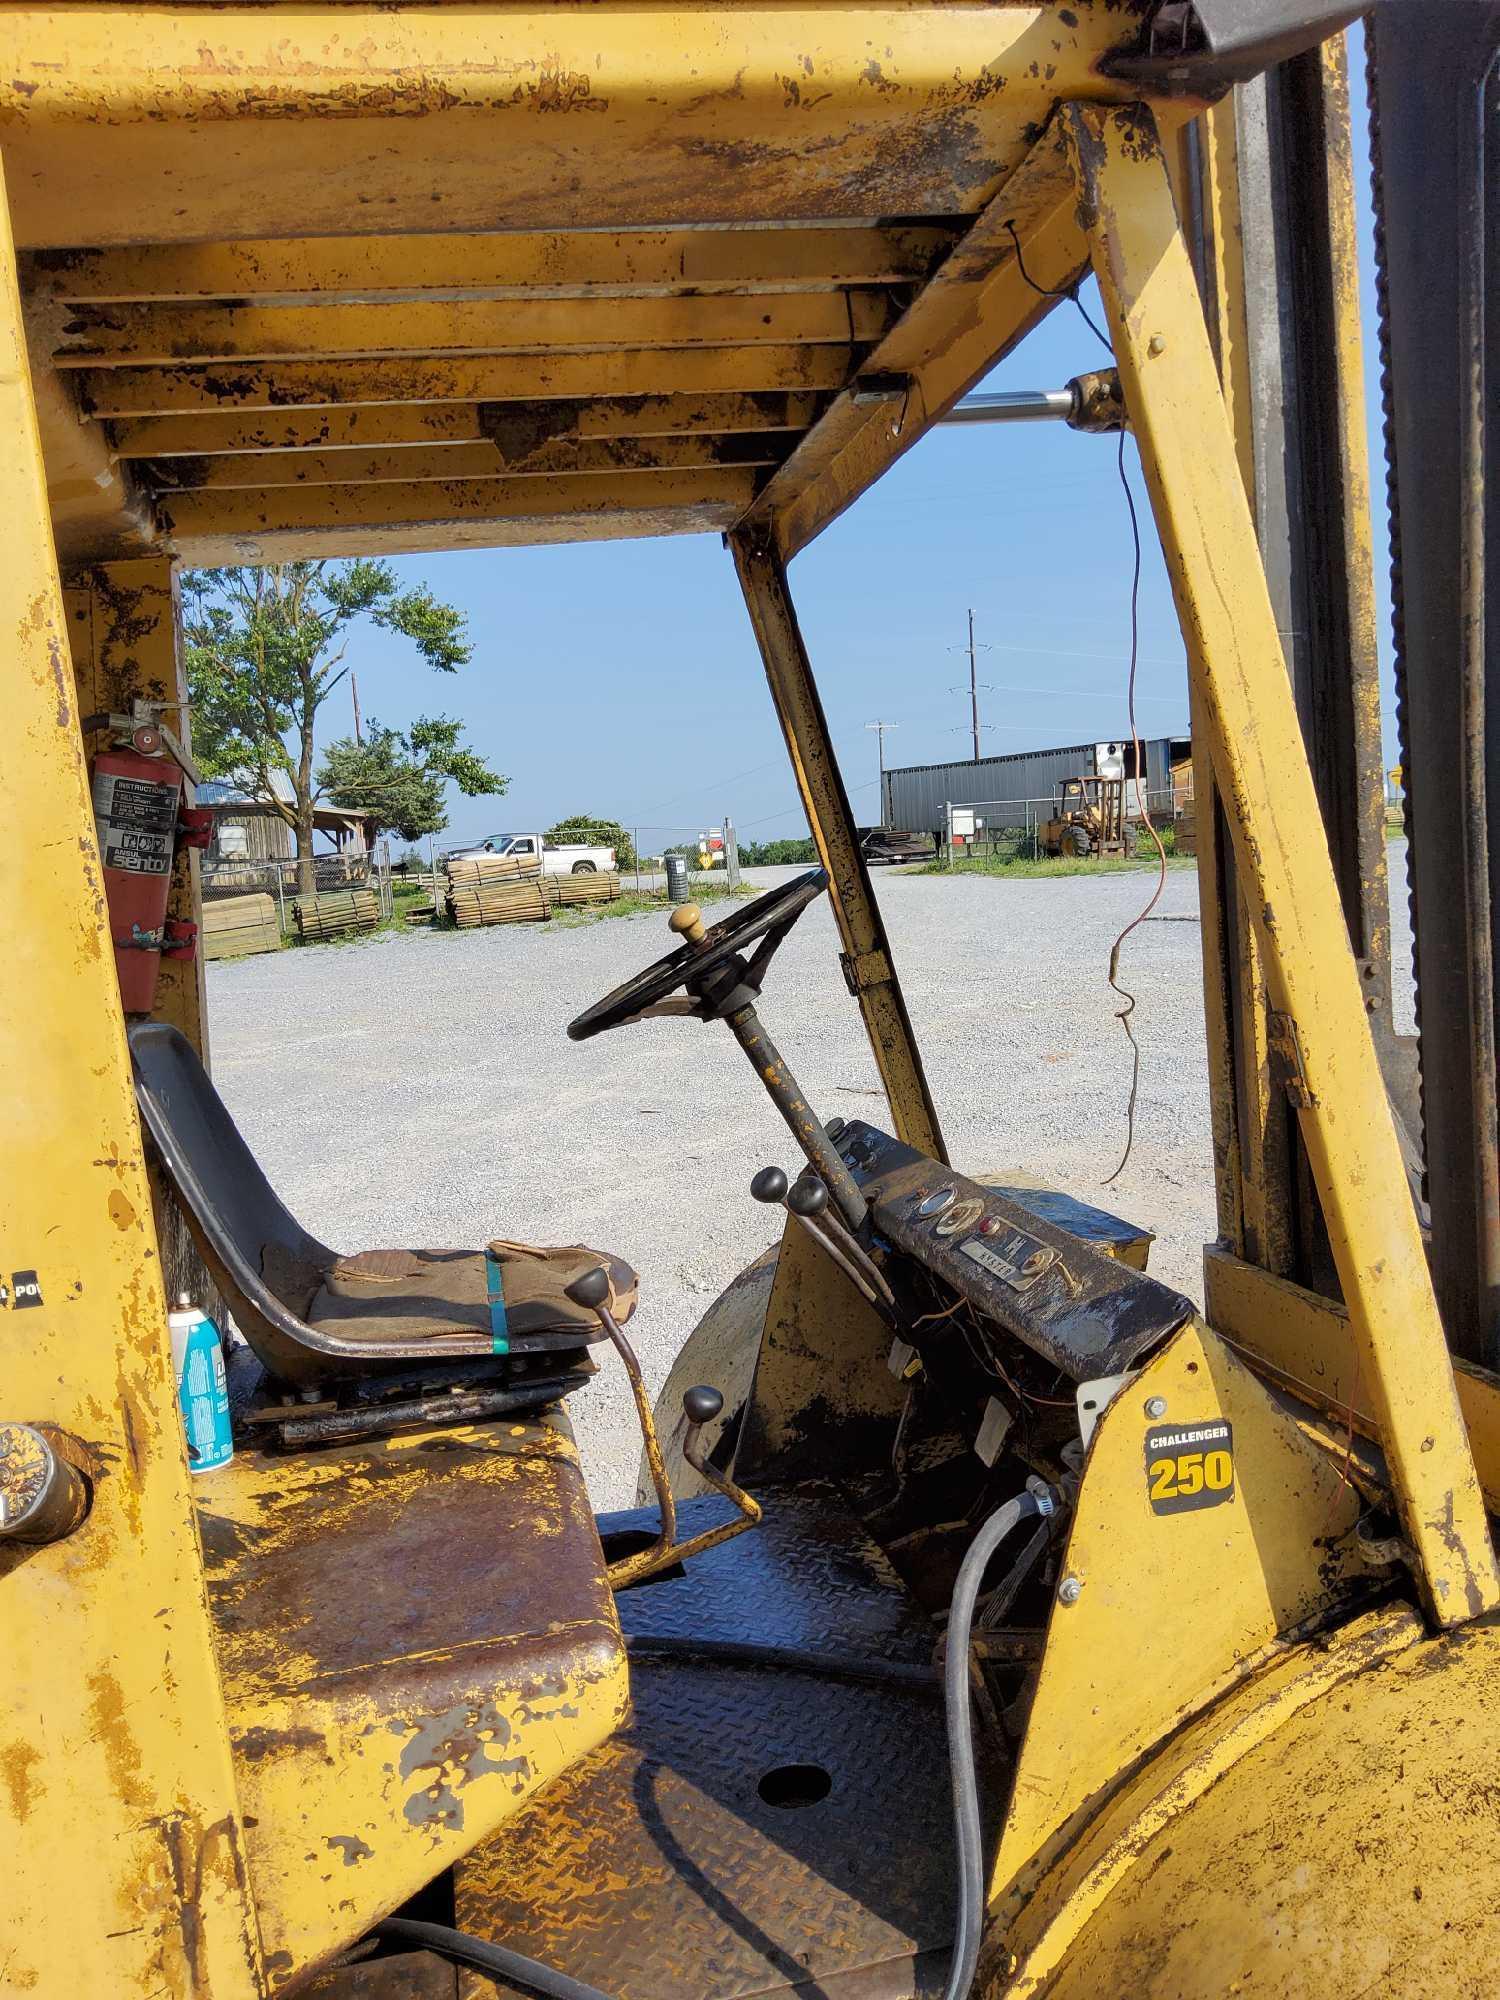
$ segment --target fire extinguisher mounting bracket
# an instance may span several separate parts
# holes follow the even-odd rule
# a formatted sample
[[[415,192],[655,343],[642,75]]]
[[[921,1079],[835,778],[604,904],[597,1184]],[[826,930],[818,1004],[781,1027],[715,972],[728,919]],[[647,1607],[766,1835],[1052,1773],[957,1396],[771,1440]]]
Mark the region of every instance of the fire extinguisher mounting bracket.
[[[127,742],[143,755],[158,755],[163,748],[195,786],[202,781],[200,769],[172,732],[159,719],[167,709],[184,711],[188,704],[135,698],[130,715],[101,712],[83,718],[82,727],[85,732],[106,731]]]

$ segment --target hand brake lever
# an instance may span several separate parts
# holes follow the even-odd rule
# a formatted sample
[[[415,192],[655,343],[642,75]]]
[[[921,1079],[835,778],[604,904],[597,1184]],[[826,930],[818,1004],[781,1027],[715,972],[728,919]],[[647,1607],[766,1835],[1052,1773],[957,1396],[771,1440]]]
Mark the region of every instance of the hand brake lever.
[[[702,1429],[722,1411],[723,1397],[720,1391],[704,1386],[689,1389],[682,1400],[688,1428],[683,1447],[688,1464],[736,1507],[740,1515],[681,1543],[677,1542],[676,1504],[637,1355],[609,1308],[610,1280],[604,1267],[594,1267],[565,1287],[566,1297],[594,1314],[624,1364],[631,1387],[659,1512],[660,1530],[652,1546],[611,1564],[605,1574],[612,1591],[678,1564],[758,1524],[763,1512],[756,1500],[707,1464],[702,1445]]]

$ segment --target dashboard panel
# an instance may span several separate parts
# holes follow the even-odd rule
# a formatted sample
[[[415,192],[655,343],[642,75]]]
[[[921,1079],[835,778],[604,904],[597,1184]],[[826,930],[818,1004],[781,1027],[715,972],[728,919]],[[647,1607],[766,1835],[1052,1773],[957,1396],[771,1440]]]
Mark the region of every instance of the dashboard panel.
[[[1125,1372],[1177,1330],[1197,1310],[1189,1298],[1102,1252],[1026,1205],[1026,1190],[998,1191],[968,1179],[862,1121],[849,1121],[831,1137],[870,1205],[876,1236],[912,1258],[962,1296],[983,1319],[992,1322],[1077,1382]],[[1039,1206],[1054,1205],[1051,1198],[1038,1194]]]

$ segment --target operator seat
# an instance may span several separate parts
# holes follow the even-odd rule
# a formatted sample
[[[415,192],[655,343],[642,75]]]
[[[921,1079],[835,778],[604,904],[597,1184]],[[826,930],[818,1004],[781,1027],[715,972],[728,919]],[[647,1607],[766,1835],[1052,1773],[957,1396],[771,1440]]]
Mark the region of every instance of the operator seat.
[[[597,1315],[568,1299],[564,1287],[587,1270],[602,1266],[610,1279],[609,1307],[618,1323],[629,1318],[637,1298],[637,1274],[620,1259],[581,1245],[546,1247],[497,1238],[481,1250],[429,1249],[370,1250],[344,1256],[307,1233],[277,1197],[186,1036],[165,1022],[141,1022],[128,1031],[139,1110],[202,1257],[245,1339],[270,1376],[299,1388],[472,1360],[476,1372],[503,1372],[512,1357],[574,1351],[603,1335]]]

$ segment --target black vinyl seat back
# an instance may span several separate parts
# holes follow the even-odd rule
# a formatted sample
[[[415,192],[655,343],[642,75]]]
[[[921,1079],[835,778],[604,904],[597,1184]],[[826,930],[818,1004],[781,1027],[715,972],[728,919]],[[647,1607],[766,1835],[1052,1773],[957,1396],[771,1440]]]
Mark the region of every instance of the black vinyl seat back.
[[[293,1382],[317,1381],[329,1372],[329,1343],[290,1312],[268,1287],[261,1275],[264,1247],[272,1242],[310,1263],[329,1264],[338,1255],[305,1231],[276,1195],[186,1036],[165,1022],[139,1022],[130,1027],[129,1040],[139,1110],[178,1199],[196,1245],[247,1342],[272,1374]]]
[[[138,1106],[200,1254],[249,1346],[273,1379],[301,1388],[322,1389],[339,1380],[444,1369],[448,1378],[504,1374],[515,1356],[575,1350],[602,1336],[575,1304],[558,1323],[547,1323],[547,1302],[519,1297],[510,1306],[508,1338],[496,1342],[493,1309],[485,1300],[487,1251],[402,1252],[416,1267],[413,1286],[403,1295],[384,1270],[360,1309],[333,1312],[323,1306],[333,1274],[349,1281],[348,1259],[307,1232],[276,1195],[186,1036],[166,1023],[143,1022],[128,1031]],[[455,1261],[478,1266],[479,1316],[438,1290],[430,1272]],[[634,1293],[635,1273],[598,1253],[576,1245],[578,1255],[620,1271]],[[428,1309],[408,1319],[392,1308],[402,1300]],[[312,1325],[284,1302],[289,1285]],[[561,1304],[563,1275],[556,1279]]]
[[[276,1242],[292,1255],[326,1263],[336,1255],[306,1232],[277,1196],[186,1036],[166,1023],[148,1022],[132,1026],[129,1038],[139,1107],[174,1183],[222,1255],[237,1252],[258,1275],[265,1244]]]

